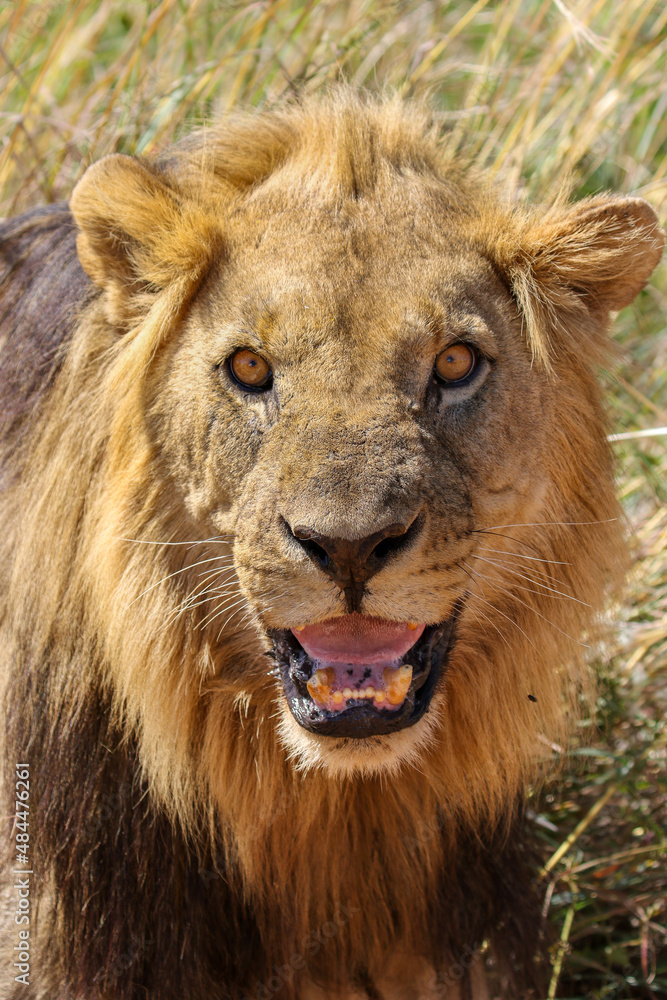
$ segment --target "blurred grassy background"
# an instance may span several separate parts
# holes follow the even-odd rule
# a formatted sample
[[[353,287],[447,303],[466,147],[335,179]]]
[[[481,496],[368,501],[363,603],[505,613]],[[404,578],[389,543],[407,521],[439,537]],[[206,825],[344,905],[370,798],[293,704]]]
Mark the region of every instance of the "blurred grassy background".
[[[545,198],[570,174],[575,196],[609,189],[645,195],[667,222],[667,0],[468,0],[420,2],[259,0],[255,4],[209,0],[71,0],[66,2],[0,1],[0,218],[39,203],[65,199],[88,163],[111,151],[148,154],[235,104],[262,105],[301,90],[315,90],[340,77],[373,90],[389,85],[409,96],[429,99],[448,143],[473,150],[490,169],[516,187],[520,197]],[[545,914],[557,933],[549,998],[630,998],[667,996],[665,831],[667,783],[663,721],[667,698],[667,436],[617,441],[619,489],[635,534],[635,564],[625,605],[613,610],[617,639],[601,656],[599,718],[588,723],[589,743],[569,756],[563,777],[533,802],[535,823],[552,859],[543,878]],[[615,334],[624,351],[624,363],[607,377],[615,432],[667,426],[667,268],[663,262],[651,285],[617,321]]]

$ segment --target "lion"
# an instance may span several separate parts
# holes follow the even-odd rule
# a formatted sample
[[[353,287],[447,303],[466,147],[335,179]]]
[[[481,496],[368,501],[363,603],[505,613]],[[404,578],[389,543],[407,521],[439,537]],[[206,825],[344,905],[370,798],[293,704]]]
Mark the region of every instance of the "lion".
[[[428,112],[393,98],[371,98],[343,89],[269,110],[229,116],[150,160],[114,154],[88,167],[67,204],[35,209],[2,225],[2,634],[5,814],[15,817],[8,870],[30,888],[7,933],[8,997],[36,1000],[414,998],[544,995],[536,851],[524,823],[525,786],[540,775],[544,742],[565,740],[590,683],[584,645],[624,567],[624,542],[598,370],[610,354],[609,318],[640,292],[661,257],[663,238],[653,209],[640,198],[609,195],[528,207],[490,182],[474,164],[446,152]]]

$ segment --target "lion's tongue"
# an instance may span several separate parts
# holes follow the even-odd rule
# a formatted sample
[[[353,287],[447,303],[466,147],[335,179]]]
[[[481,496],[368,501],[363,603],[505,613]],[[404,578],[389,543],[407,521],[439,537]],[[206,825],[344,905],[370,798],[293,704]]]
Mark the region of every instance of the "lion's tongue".
[[[396,710],[404,703],[412,677],[412,667],[399,662],[420,637],[426,625],[398,622],[356,614],[351,614],[294,630],[294,634],[316,666],[307,687],[311,696],[318,705],[331,711],[343,711],[350,699],[365,699],[377,708]]]

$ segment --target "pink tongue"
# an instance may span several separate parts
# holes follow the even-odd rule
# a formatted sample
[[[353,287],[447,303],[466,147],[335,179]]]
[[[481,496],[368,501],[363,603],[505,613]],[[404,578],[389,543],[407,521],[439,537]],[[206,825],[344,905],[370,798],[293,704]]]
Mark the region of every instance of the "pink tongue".
[[[426,626],[422,623],[412,630],[406,622],[399,622],[353,613],[292,631],[311,659],[329,663],[366,664],[396,662],[417,642]]]

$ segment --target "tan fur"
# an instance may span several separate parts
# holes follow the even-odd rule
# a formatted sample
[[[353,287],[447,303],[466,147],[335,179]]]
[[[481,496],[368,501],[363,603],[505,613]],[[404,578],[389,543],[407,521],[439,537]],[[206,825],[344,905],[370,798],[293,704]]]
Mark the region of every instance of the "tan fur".
[[[149,791],[196,843],[210,835],[221,844],[264,929],[266,947],[277,962],[344,903],[352,914],[313,969],[344,991],[361,968],[380,983],[398,947],[434,967],[443,957],[428,953],[429,904],[435,879],[455,854],[459,826],[501,822],[536,769],[545,741],[566,741],[580,692],[588,686],[583,645],[623,564],[623,541],[596,368],[607,350],[608,312],[630,303],[661,256],[662,240],[652,210],[639,199],[606,197],[541,209],[505,201],[460,163],[444,160],[426,116],[395,101],[370,102],[345,92],[284,110],[231,118],[173,150],[158,166],[112,156],[89,169],[71,197],[81,263],[102,292],[81,314],[65,364],[30,439],[30,466],[5,505],[4,530],[19,518],[11,565],[9,622],[32,621],[31,653],[38,658],[54,641],[84,642],[90,669],[73,676],[65,661],[54,664],[50,696],[72,720],[96,684],[109,691],[120,731],[136,736]],[[425,529],[413,548],[372,579],[362,610],[372,616],[435,623],[446,619],[459,595],[468,593],[447,678],[425,719],[401,733],[360,741],[315,736],[297,726],[269,669],[264,632],[344,614],[343,597],[328,577],[286,545],[280,517],[346,538],[364,537],[381,524],[413,517],[425,510]],[[493,362],[484,386],[436,409],[426,392],[435,355],[453,339],[473,339]],[[247,345],[272,359],[281,403],[236,392],[216,369],[234,348]],[[409,963],[392,978],[411,982]],[[43,585],[32,585],[37,562]]]

